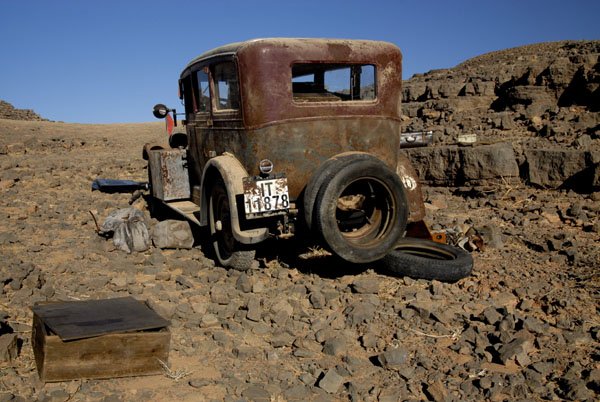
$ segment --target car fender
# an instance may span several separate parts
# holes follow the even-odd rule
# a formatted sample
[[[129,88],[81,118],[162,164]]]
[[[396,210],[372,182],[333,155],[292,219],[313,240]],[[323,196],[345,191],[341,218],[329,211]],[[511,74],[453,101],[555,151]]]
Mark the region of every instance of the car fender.
[[[405,154],[399,152],[398,161],[396,168],[396,172],[404,186],[409,206],[409,222],[417,222],[423,220],[426,214],[423,199],[421,185],[417,173],[409,159]]]
[[[238,204],[238,199],[243,197],[243,178],[249,175],[239,160],[229,153],[223,153],[223,154],[210,159],[206,164],[203,171],[201,183],[202,193],[200,209],[200,224],[205,227],[208,223],[208,196],[212,182],[217,174],[221,176],[226,187],[231,209],[231,225],[234,238],[242,244],[254,244],[264,240],[269,237],[268,228],[258,228],[242,230],[240,226],[240,220]]]

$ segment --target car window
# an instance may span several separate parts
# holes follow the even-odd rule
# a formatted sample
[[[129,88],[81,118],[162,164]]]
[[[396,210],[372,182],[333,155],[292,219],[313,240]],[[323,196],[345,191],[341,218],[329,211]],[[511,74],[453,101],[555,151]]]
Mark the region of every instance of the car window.
[[[206,71],[203,69],[196,72],[198,89],[197,87],[197,96],[198,112],[204,113],[210,111],[210,96],[209,77]]]
[[[294,102],[303,102],[370,101],[376,99],[375,65],[328,64],[316,63],[297,63],[292,66],[292,89]]]
[[[239,87],[238,83],[237,70],[234,62],[223,62],[225,63],[216,64],[213,68],[213,74],[215,97],[214,105],[217,110],[235,110],[239,109]]]

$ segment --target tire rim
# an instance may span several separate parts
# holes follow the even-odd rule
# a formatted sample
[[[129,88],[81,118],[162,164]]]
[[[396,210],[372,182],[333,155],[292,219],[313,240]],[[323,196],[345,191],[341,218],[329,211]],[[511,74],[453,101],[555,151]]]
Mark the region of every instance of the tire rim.
[[[383,237],[388,233],[391,226],[395,223],[397,206],[391,191],[383,182],[374,178],[361,178],[350,183],[342,192],[338,198],[338,205],[335,213],[339,231],[348,242],[357,245],[364,246]]]

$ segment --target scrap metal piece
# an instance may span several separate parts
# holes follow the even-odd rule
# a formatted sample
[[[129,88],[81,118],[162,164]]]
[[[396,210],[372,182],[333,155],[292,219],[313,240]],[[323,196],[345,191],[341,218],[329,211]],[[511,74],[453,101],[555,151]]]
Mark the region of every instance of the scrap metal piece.
[[[433,142],[433,131],[424,131],[422,132],[406,132],[400,134],[400,148],[407,148],[420,147],[428,145]]]
[[[128,180],[108,179],[96,178],[92,183],[92,191],[98,191],[106,193],[132,193],[138,190],[148,190],[148,182],[143,182]]]

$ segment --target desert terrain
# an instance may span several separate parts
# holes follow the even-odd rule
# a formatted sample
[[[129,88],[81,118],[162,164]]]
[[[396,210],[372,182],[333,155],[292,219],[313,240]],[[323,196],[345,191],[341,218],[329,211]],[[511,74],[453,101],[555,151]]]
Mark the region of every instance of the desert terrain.
[[[9,103],[0,102],[0,396],[0,401],[239,401],[372,401],[427,400],[440,401],[597,400],[600,393],[600,82],[600,41],[542,44],[483,55],[451,69],[434,71],[407,79],[403,95],[407,131],[432,130],[436,141],[427,147],[405,150],[415,163],[423,182],[428,224],[439,231],[478,233],[485,246],[473,251],[474,265],[472,275],[453,283],[394,276],[377,263],[357,267],[280,241],[269,242],[258,252],[258,268],[245,272],[223,269],[204,255],[200,241],[192,249],[161,249],[155,246],[144,252],[129,254],[115,249],[112,241],[97,234],[93,214],[100,222],[116,209],[129,207],[130,194],[106,194],[90,190],[94,178],[147,180],[146,162],[142,158],[143,143],[167,141],[163,123],[92,125],[46,121],[31,111],[15,110]],[[145,301],[171,323],[171,352],[163,375],[45,383],[39,380],[31,344],[32,307],[36,302],[102,299],[129,296]],[[144,212],[149,229],[158,223],[149,214],[143,197],[132,204]],[[462,134],[476,134],[476,144],[458,145]]]

